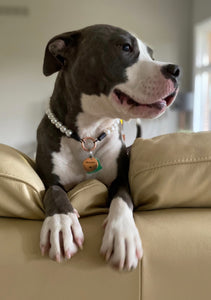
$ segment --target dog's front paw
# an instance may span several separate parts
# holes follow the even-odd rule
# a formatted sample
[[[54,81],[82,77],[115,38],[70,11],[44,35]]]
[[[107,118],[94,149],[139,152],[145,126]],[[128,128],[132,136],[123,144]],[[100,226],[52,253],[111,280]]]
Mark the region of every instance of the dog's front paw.
[[[77,213],[60,214],[56,214],[52,216],[47,217],[44,221],[41,231],[40,238],[40,247],[42,255],[49,251],[49,256],[50,258],[59,262],[62,260],[62,257],[69,259],[78,251],[78,246],[81,250],[84,241],[84,237],[80,223],[79,223]]]
[[[101,252],[113,267],[122,270],[130,270],[136,268],[138,264],[138,260],[142,258],[143,254],[142,244],[137,227],[136,226],[133,217],[132,212],[129,208],[125,208],[125,209],[115,215],[114,211],[108,215],[108,217],[105,222],[105,231],[101,248]]]

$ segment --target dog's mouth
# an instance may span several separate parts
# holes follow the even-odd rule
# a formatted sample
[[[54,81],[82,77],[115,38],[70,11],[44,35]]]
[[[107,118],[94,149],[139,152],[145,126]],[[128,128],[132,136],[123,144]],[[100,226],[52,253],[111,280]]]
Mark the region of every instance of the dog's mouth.
[[[127,106],[127,107],[130,111],[134,111],[135,114],[139,114],[140,116],[141,117],[149,117],[150,114],[152,114],[152,117],[159,115],[163,112],[164,112],[166,108],[170,106],[173,102],[177,94],[178,88],[175,88],[173,92],[172,92],[166,96],[158,100],[151,103],[142,103],[138,102],[125,93],[118,89],[114,89],[113,93],[116,101],[117,102],[123,106]],[[143,116],[141,116],[141,112],[143,112]]]

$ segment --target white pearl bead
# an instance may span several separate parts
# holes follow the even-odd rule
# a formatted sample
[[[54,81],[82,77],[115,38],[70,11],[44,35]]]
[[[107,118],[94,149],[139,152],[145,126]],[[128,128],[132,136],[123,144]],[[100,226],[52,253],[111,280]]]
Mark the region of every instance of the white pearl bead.
[[[67,130],[65,133],[67,137],[70,137],[72,133],[72,131],[71,130]]]
[[[65,126],[62,126],[60,129],[61,132],[63,133],[67,130]]]
[[[47,118],[48,117],[52,124],[54,124],[56,128],[57,128],[68,137],[71,137],[72,133],[72,131],[68,129],[60,122],[59,121],[52,112],[50,108],[46,111]],[[119,120],[115,120],[112,126],[108,128],[107,128],[103,131],[107,134],[105,135],[109,135],[116,130],[119,129],[120,120],[118,119]]]
[[[54,125],[58,128],[61,128],[62,126],[63,125],[59,122],[58,122]]]

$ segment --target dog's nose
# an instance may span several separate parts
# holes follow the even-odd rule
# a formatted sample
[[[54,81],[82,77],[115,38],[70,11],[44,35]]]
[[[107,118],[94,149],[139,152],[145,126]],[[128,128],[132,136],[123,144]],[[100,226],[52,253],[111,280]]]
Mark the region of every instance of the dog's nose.
[[[180,70],[178,66],[173,64],[170,64],[166,65],[162,67],[161,68],[161,73],[168,79],[174,79],[178,78],[180,74]]]

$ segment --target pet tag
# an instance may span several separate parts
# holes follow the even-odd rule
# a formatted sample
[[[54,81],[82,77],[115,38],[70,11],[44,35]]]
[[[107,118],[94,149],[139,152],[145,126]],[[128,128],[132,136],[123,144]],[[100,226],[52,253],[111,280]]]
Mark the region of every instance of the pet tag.
[[[90,172],[86,172],[89,174],[92,174],[97,172],[101,170],[102,168],[102,167],[99,160],[96,158],[96,159],[98,163],[98,167],[94,170]]]
[[[83,162],[83,166],[86,172],[91,172],[95,171],[98,167],[98,163],[97,159],[94,158],[94,157],[90,157],[86,159]]]
[[[97,172],[102,169],[102,167],[99,161],[99,160],[94,157],[93,158],[93,153],[92,151],[96,148],[96,144],[97,140],[93,138],[89,137],[86,137],[81,140],[81,143],[83,150],[89,152],[89,158],[85,159],[83,162],[83,167],[88,174],[96,173]]]

